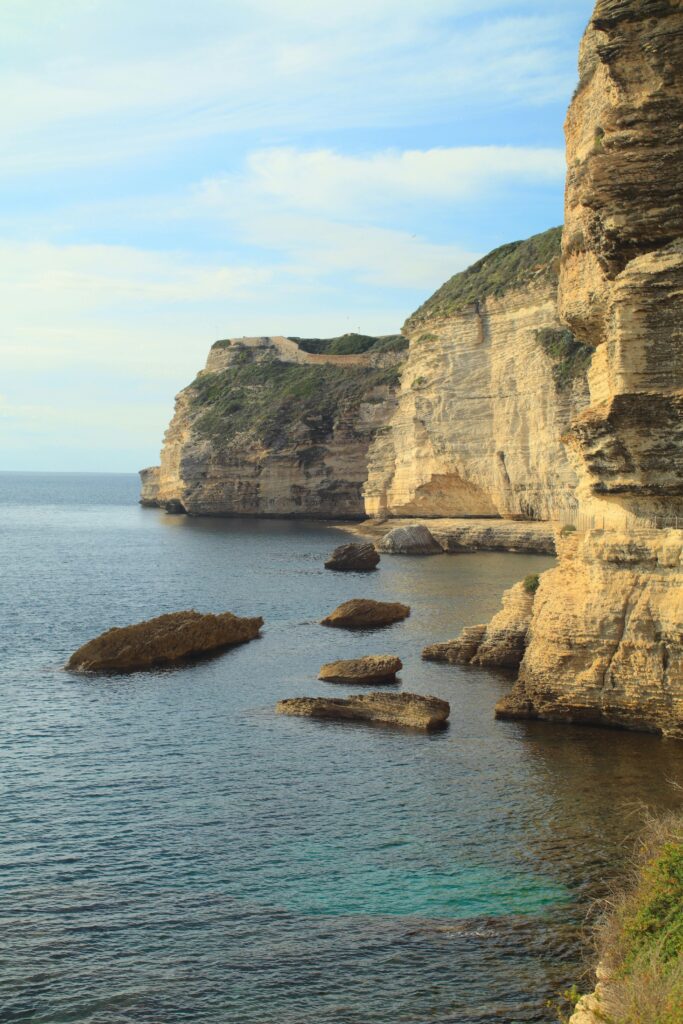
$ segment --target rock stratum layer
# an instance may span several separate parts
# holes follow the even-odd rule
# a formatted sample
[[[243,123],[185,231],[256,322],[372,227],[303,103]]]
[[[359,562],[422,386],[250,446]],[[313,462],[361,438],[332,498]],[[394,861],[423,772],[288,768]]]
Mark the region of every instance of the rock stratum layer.
[[[390,427],[379,434],[371,448],[365,499],[370,516],[456,517],[460,515],[499,515],[515,517],[547,518],[557,509],[571,506],[576,478],[560,439],[575,412],[588,404],[585,370],[590,353],[560,323],[556,306],[561,232],[560,228],[499,248],[463,273],[455,276],[410,317],[403,329],[411,342]]]
[[[165,436],[160,465],[142,471],[141,503],[202,515],[298,515],[337,518],[482,515],[539,518],[572,504],[576,479],[560,440],[574,413],[587,404],[586,350],[558,320],[557,289],[561,231],[558,227],[528,240],[503,246],[447,282],[408,320],[403,334],[376,339],[354,334],[338,339],[247,338],[216,342],[198,379],[177,396],[175,415]]]
[[[560,566],[542,576],[529,630],[529,641],[515,690],[499,707],[500,715],[595,722],[661,732],[683,738],[683,532],[678,527],[683,510],[683,149],[683,8],[679,0],[599,0],[580,49],[580,82],[566,120],[568,163],[565,224],[560,280],[560,313],[577,338],[595,349],[589,373],[591,405],[575,418],[567,439],[579,480],[580,513],[577,534],[559,541]]]
[[[165,437],[160,466],[142,470],[141,503],[185,511],[194,515],[245,515],[359,519],[365,515],[362,491],[367,475],[368,448],[390,416],[407,341],[399,335],[380,338],[352,335],[337,339],[244,338],[219,341],[212,347],[204,371],[177,396],[175,413]]]

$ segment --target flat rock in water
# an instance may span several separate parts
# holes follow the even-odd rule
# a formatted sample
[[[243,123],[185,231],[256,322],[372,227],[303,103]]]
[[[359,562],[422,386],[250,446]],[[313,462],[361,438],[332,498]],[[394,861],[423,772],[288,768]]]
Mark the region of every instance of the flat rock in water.
[[[381,655],[375,655],[356,659],[338,661],[323,665],[320,671],[319,679],[329,682],[352,684],[367,684],[390,683],[395,681],[396,674],[403,666],[401,660],[397,656]]]
[[[326,569],[337,571],[352,571],[363,572],[375,570],[381,558],[372,543],[366,542],[364,543],[347,543],[335,548],[330,557],[324,564]]]
[[[369,599],[352,599],[341,604],[322,621],[323,625],[350,629],[373,628],[389,625],[407,618],[410,614],[410,607],[400,603],[382,602]]]
[[[443,553],[443,549],[425,525],[412,525],[410,526],[398,527],[390,531],[379,540],[378,547],[381,552],[393,554],[426,555]]]
[[[241,618],[229,612],[218,614],[204,614],[189,610],[164,615],[125,627],[114,627],[80,647],[69,660],[65,668],[79,671],[128,672],[169,665],[188,657],[219,651],[230,646],[243,643],[256,638],[263,623],[263,618]]]
[[[450,713],[450,703],[435,697],[404,693],[373,692],[344,698],[326,698],[306,697],[292,698],[280,701],[276,706],[277,713],[344,721],[377,722],[424,730],[433,730],[445,727]]]

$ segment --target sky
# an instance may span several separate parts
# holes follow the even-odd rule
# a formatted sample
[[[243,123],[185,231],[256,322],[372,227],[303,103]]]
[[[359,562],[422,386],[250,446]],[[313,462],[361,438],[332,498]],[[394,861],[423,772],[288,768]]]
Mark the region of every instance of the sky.
[[[445,280],[496,246],[561,223],[564,169],[562,122],[575,83],[578,46],[593,0],[347,0],[337,4],[305,0],[0,0],[0,308],[0,470],[131,471],[155,463],[177,392],[194,378],[215,339],[245,335],[335,336],[348,331],[391,334]]]

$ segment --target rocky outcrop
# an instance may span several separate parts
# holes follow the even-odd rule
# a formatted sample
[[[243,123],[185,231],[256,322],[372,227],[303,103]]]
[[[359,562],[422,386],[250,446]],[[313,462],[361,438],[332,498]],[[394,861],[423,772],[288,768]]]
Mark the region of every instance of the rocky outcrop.
[[[380,557],[374,545],[370,543],[349,543],[336,547],[330,557],[324,564],[325,568],[334,571],[345,571],[362,572],[373,571],[379,565]]]
[[[177,396],[175,414],[165,435],[160,467],[142,471],[142,504],[167,507],[173,502],[192,515],[308,516],[317,518],[358,519],[365,515],[362,491],[367,475],[367,448],[392,412],[401,362],[407,342],[399,336],[379,338],[351,335],[339,339],[241,338],[217,342],[211,349],[206,366],[192,384]]]
[[[579,477],[579,530],[559,544],[560,565],[542,578],[529,631],[529,642],[515,690],[497,709],[500,717],[531,717],[612,724],[683,737],[683,576],[681,569],[683,530],[654,528],[683,514],[683,149],[683,11],[678,0],[599,0],[581,47],[580,82],[566,121],[568,163],[565,225],[560,283],[560,312],[568,327],[595,351],[589,372],[591,406],[577,416],[566,439]]]
[[[450,704],[435,697],[428,697],[407,693],[383,693],[379,692],[343,698],[314,698],[310,697],[292,698],[278,702],[276,709],[278,713],[324,719],[378,723],[387,724],[428,731],[445,728],[450,712]]]
[[[462,515],[501,515],[513,517],[547,518],[559,508],[571,508],[576,477],[560,440],[576,411],[588,404],[585,368],[589,354],[558,321],[557,290],[561,230],[555,229],[521,243],[503,246],[445,285],[407,321],[403,331],[410,339],[409,355],[403,370],[397,406],[387,429],[378,434],[371,447],[365,496],[367,512],[376,516],[456,517]]]
[[[555,554],[555,531],[553,525],[547,522],[523,522],[489,518],[485,519],[430,519],[422,523],[415,520],[399,520],[402,526],[409,527],[428,524],[428,531],[443,551],[452,553],[482,551],[504,551],[543,554]],[[360,534],[378,537],[376,545],[380,546],[387,530],[387,520],[369,520],[351,529]]]
[[[141,479],[140,504],[147,507],[157,507],[158,503],[160,467],[149,467],[138,471]]]
[[[382,553],[416,555],[429,555],[443,553],[443,549],[433,536],[428,528],[422,524],[395,528],[383,536],[377,545]]]
[[[508,669],[518,669],[526,649],[535,595],[534,582],[521,582],[516,584],[503,595],[503,608],[496,614],[488,625],[482,624],[465,628],[457,639],[428,646],[423,651],[423,659],[458,664],[468,664]]]
[[[529,629],[529,641],[516,687],[496,708],[499,718],[538,718],[623,726],[683,737],[683,605],[681,583],[683,572],[683,530],[645,531],[641,534],[593,530],[573,534],[559,541],[560,559],[558,567],[541,576]]]
[[[247,642],[257,637],[264,621],[259,617],[251,618],[239,617],[229,612],[218,614],[203,614],[190,610],[163,615],[134,625],[112,628],[79,648],[71,657],[65,667],[70,670],[96,672],[129,672],[171,665],[184,659],[217,652],[230,646]]]
[[[371,655],[359,659],[343,660],[325,664],[320,668],[319,679],[329,682],[351,684],[367,684],[390,683],[395,682],[397,672],[401,670],[403,666],[401,661],[397,656],[383,655]]]
[[[343,603],[322,620],[321,624],[334,627],[352,629],[363,629],[387,626],[403,620],[410,615],[410,607],[404,604],[396,602],[383,602],[370,599],[352,599]]]

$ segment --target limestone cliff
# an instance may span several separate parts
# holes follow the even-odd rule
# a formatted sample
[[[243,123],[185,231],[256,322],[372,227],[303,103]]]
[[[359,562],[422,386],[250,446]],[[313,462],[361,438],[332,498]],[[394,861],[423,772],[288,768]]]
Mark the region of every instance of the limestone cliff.
[[[363,518],[362,488],[367,475],[367,449],[393,409],[398,370],[407,343],[400,335],[378,338],[350,335],[335,339],[247,338],[219,341],[212,347],[204,371],[177,396],[174,416],[165,436],[160,466],[142,471],[141,502],[199,515],[268,515],[331,518]]]
[[[580,513],[577,533],[560,542],[560,566],[543,576],[532,614],[529,643],[514,692],[500,705],[500,715],[600,722],[657,731],[683,738],[683,575],[681,571],[683,496],[683,9],[680,0],[599,0],[580,49],[580,82],[566,121],[568,163],[565,225],[560,276],[560,314],[574,335],[595,349],[589,373],[591,405],[575,418],[567,440],[579,478]]]
[[[560,439],[575,413],[588,403],[585,370],[590,354],[558,320],[557,295],[561,231],[558,227],[521,243],[506,244],[442,286],[407,322],[402,331],[411,339],[395,413],[371,446],[365,500],[369,515],[436,517],[466,515],[494,515],[548,518],[556,509],[571,507],[576,478]]]

